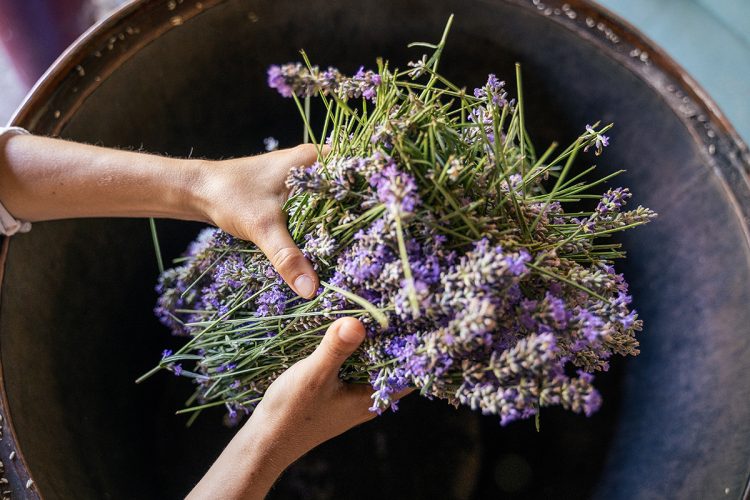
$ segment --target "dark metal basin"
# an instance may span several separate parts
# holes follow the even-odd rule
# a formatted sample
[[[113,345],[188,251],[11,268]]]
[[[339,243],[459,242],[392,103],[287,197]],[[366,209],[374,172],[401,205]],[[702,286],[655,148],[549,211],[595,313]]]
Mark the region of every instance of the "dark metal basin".
[[[514,61],[522,61],[532,133],[540,144],[555,138],[567,140],[596,119],[616,122],[612,145],[598,161],[605,170],[627,168],[621,182],[635,190],[636,201],[660,212],[658,222],[622,238],[631,258],[624,268],[645,324],[641,356],[620,364],[601,380],[606,403],[600,414],[588,419],[550,410],[543,413],[541,434],[527,421],[501,429],[495,420],[411,397],[398,414],[385,416],[319,448],[291,469],[276,488],[273,498],[742,498],[750,470],[750,194],[748,150],[709,99],[679,68],[637,33],[587,1],[441,0],[294,1],[290,0],[148,0],[129,5],[83,37],[46,73],[13,121],[37,133],[107,145],[183,156],[224,157],[256,153],[270,134],[289,146],[301,137],[296,109],[264,86],[267,65],[298,59],[297,49],[304,47],[315,61],[350,71],[382,54],[400,66],[421,54],[404,48],[412,40],[436,40],[450,12],[457,15],[442,68],[455,80],[472,88],[492,72],[510,76]],[[168,498],[186,494],[233,433],[220,425],[221,414],[206,415],[190,430],[173,414],[191,390],[188,383],[163,375],[137,387],[133,382],[173,341],[151,315],[157,269],[145,220],[79,220],[37,224],[32,232],[5,242],[0,310],[0,345],[5,433],[0,449],[11,485],[19,497],[70,498]],[[195,234],[196,224],[159,222],[166,254],[175,257]]]

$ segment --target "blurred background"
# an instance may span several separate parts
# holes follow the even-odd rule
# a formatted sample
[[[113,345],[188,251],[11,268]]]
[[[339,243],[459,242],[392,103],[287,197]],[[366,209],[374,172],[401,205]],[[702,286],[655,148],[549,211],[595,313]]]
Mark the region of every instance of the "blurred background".
[[[599,0],[601,4],[632,24],[662,47],[704,87],[731,121],[746,142],[750,142],[750,42],[750,0]],[[0,0],[0,123],[6,123],[34,83],[63,50],[88,28],[128,0]]]

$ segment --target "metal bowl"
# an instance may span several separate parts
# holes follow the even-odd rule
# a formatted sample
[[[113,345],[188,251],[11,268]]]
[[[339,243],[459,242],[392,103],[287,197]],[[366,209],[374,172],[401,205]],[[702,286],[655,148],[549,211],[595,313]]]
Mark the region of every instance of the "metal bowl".
[[[746,494],[750,465],[750,191],[748,150],[710,99],[678,66],[628,25],[586,0],[441,0],[292,1],[288,0],[146,0],[129,4],[82,37],[42,78],[12,121],[38,134],[180,156],[225,157],[256,153],[270,134],[290,146],[301,138],[296,109],[265,87],[265,70],[270,64],[297,60],[303,46],[316,62],[350,71],[382,54],[399,67],[422,53],[405,49],[408,41],[437,39],[450,12],[456,15],[442,67],[452,79],[470,88],[484,81],[488,72],[511,76],[515,60],[523,64],[531,131],[537,142],[572,139],[590,121],[614,121],[613,144],[598,160],[604,171],[627,168],[619,182],[632,188],[638,202],[661,213],[656,223],[621,238],[631,257],[623,267],[645,325],[641,354],[599,378],[606,396],[603,410],[591,419],[552,410],[543,412],[539,435],[528,421],[501,428],[495,419],[411,396],[398,414],[389,414],[324,445],[291,468],[273,491],[273,498],[740,498]],[[0,354],[5,435],[0,448],[10,486],[20,498],[166,498],[186,494],[234,432],[222,427],[219,413],[204,416],[189,430],[175,413],[192,388],[165,374],[137,387],[132,381],[156,362],[161,349],[175,342],[151,315],[157,269],[145,221],[100,219],[39,223],[31,233],[4,241],[0,328]],[[159,221],[165,253],[175,257],[195,234],[196,224]]]

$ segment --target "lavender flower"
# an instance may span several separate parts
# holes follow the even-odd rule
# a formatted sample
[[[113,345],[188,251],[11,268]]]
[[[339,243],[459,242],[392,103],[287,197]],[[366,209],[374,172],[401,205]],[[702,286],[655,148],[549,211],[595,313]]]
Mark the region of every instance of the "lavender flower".
[[[414,68],[408,72],[408,76],[414,79],[419,78],[426,71],[427,67],[427,56],[423,54],[420,60],[414,61],[409,61],[406,66]]]
[[[310,97],[321,91],[324,95],[334,94],[343,99],[349,99],[362,97],[373,102],[376,95],[376,90],[382,81],[380,75],[370,70],[365,71],[362,66],[353,77],[345,77],[336,68],[331,68],[321,73],[318,67],[307,68],[300,63],[290,63],[279,66],[275,65],[270,66],[267,73],[269,87],[275,89],[284,97]]]
[[[396,409],[395,395],[409,386],[419,389],[421,394],[496,416],[502,425],[537,415],[541,407],[557,406],[589,416],[602,405],[591,374],[608,369],[611,356],[638,354],[637,333],[643,328],[624,277],[616,272],[612,261],[623,256],[616,245],[598,245],[596,237],[650,222],[656,213],[644,207],[625,209],[633,194],[626,188],[609,189],[592,209],[576,206],[572,215],[567,201],[592,192],[572,183],[558,167],[578,152],[594,147],[597,154],[610,143],[605,130],[591,126],[551,165],[534,156],[533,148],[521,147],[528,135],[504,83],[493,74],[468,98],[437,77],[427,89],[411,80],[427,73],[432,60],[425,55],[405,73],[392,72],[384,62],[377,73],[360,67],[353,76],[296,63],[269,67],[267,84],[285,97],[327,96],[326,118],[332,152],[313,164],[292,169],[287,182],[289,231],[321,277],[322,286],[314,300],[299,300],[256,247],[213,228],[202,232],[179,263],[160,277],[155,315],[176,335],[190,336],[192,342],[180,351],[180,360],[195,359],[194,368],[172,363],[172,350],[164,350],[159,366],[195,382],[195,410],[207,404],[225,407],[229,425],[251,413],[271,383],[289,366],[313,352],[327,326],[340,315],[356,315],[365,325],[368,337],[360,350],[341,367],[341,378],[372,386],[372,412]],[[351,99],[364,99],[359,106],[345,104]]]
[[[617,188],[608,190],[602,198],[596,208],[596,212],[601,215],[604,216],[610,213],[616,212],[620,212],[621,209],[632,196],[628,188]]]
[[[476,88],[474,90],[474,96],[479,99],[488,99],[493,104],[498,107],[502,107],[508,105],[507,94],[504,89],[505,83],[504,81],[500,81],[494,74],[490,74],[484,87]]]
[[[412,214],[420,202],[415,181],[411,176],[400,171],[394,162],[390,161],[383,170],[372,175],[369,180],[370,186],[376,189],[378,200],[382,203],[386,204],[391,211],[404,215],[408,215]]]
[[[603,148],[609,145],[609,137],[598,132],[591,126],[587,124],[585,127],[589,137],[587,138],[591,139],[593,138],[595,150],[595,153],[598,157],[602,152]],[[591,142],[584,147],[583,151],[586,153],[591,146]]]

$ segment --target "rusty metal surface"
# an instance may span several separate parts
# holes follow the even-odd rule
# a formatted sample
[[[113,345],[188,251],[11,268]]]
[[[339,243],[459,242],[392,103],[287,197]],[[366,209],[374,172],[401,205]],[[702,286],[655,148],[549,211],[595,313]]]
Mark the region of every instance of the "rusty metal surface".
[[[125,4],[86,32],[64,52],[36,84],[10,122],[25,123],[37,133],[47,135],[58,135],[62,126],[81,105],[111,73],[145,46],[152,42],[171,29],[179,26],[211,7],[226,0],[207,0],[198,2],[143,0]]]
[[[605,408],[591,420],[553,412],[543,415],[541,435],[521,423],[501,430],[493,420],[415,400],[406,401],[403,411],[327,444],[295,465],[275,489],[274,498],[430,498],[562,498],[741,498],[750,472],[750,298],[750,191],[748,150],[714,104],[686,73],[633,29],[587,1],[452,0],[430,3],[425,0],[339,2],[150,0],[128,5],[83,37],[50,70],[12,121],[40,134],[183,156],[231,157],[261,150],[262,138],[272,134],[288,146],[298,140],[296,110],[264,87],[266,65],[298,59],[296,50],[305,46],[314,61],[351,70],[383,53],[400,66],[420,54],[403,49],[408,41],[436,39],[449,12],[457,15],[443,66],[454,80],[472,87],[488,72],[510,75],[516,59],[524,64],[532,135],[538,140],[567,139],[590,120],[616,121],[612,147],[598,161],[607,168],[628,168],[623,183],[634,188],[639,202],[661,212],[657,224],[622,239],[632,257],[624,268],[646,326],[641,357],[617,367],[604,382]],[[163,498],[185,494],[231,434],[217,426],[220,416],[205,418],[189,431],[171,414],[190,389],[166,377],[137,388],[130,382],[153,362],[169,339],[149,315],[156,272],[146,226],[139,221],[83,220],[37,224],[32,233],[2,243],[4,273],[0,298],[0,357],[3,389],[2,412],[17,446],[17,460],[8,462],[9,441],[3,440],[0,453],[17,497],[39,493],[45,498]],[[165,253],[176,256],[195,232],[195,225],[162,223]],[[520,467],[531,475],[514,491],[505,476]]]
[[[3,500],[14,497],[20,497],[35,500],[39,497],[28,470],[28,466],[23,459],[12,425],[6,426],[7,418],[9,414],[6,394],[4,390],[0,394],[0,483],[0,490]],[[6,238],[2,237],[0,252],[0,262],[5,263],[8,247]],[[0,387],[5,387],[2,370],[0,370]],[[4,272],[4,266],[0,266],[0,282],[1,284]]]

